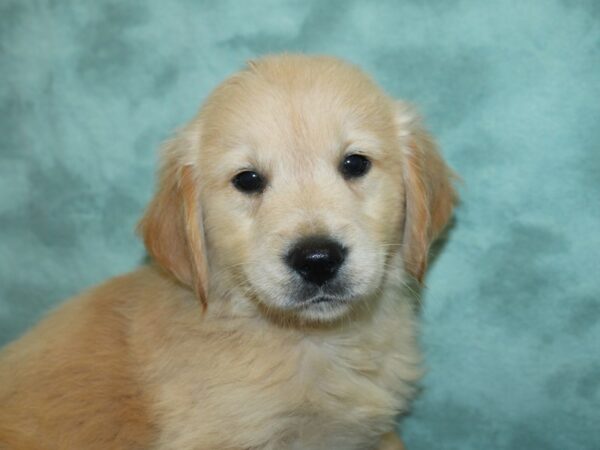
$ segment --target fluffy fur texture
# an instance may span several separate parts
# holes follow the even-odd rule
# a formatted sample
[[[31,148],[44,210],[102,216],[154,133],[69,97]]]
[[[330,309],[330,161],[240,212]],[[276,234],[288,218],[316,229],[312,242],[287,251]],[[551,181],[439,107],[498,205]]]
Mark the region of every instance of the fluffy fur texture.
[[[146,245],[156,264],[114,279],[66,303],[24,337],[4,349],[0,357],[0,447],[15,449],[272,449],[398,449],[403,447],[392,431],[396,414],[406,409],[420,371],[415,337],[414,304],[401,292],[409,274],[421,281],[426,269],[429,246],[450,218],[455,198],[450,173],[412,108],[390,99],[360,70],[334,58],[285,55],[262,58],[224,82],[208,99],[198,115],[165,146],[158,190],[139,226]],[[315,234],[334,237],[350,250],[337,278],[340,285],[334,293],[327,286],[309,291],[281,258],[298,239]],[[235,189],[230,181],[238,172],[250,169],[259,171],[269,183],[263,194],[247,195]],[[361,179],[345,180],[338,171],[344,155],[359,153],[371,160],[371,170]],[[325,295],[331,302],[308,301]]]

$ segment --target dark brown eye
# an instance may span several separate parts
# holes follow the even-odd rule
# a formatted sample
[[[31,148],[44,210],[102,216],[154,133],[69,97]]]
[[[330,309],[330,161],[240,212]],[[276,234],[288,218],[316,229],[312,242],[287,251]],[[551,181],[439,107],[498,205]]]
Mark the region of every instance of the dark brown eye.
[[[263,191],[266,185],[265,179],[258,173],[254,171],[243,171],[235,176],[232,180],[232,183],[236,189],[247,194],[260,193]]]
[[[369,159],[362,155],[356,154],[352,154],[344,157],[339,169],[344,178],[348,179],[361,177],[365,175],[369,170],[371,166],[371,163]]]

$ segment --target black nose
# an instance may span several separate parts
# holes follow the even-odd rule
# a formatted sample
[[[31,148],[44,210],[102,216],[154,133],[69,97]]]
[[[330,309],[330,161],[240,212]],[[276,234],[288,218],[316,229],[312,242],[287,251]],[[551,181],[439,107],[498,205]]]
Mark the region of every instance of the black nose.
[[[334,277],[345,260],[347,249],[334,240],[327,237],[317,236],[313,236],[302,239],[297,243],[286,256],[286,263],[299,274],[308,282],[321,286]]]

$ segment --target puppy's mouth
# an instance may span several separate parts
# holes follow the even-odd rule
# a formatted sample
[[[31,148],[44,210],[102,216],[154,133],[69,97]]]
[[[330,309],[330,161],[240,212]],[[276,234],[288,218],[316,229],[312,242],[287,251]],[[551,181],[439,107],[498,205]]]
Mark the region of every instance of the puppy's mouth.
[[[315,305],[326,305],[334,307],[346,304],[352,302],[351,298],[347,298],[343,297],[327,295],[319,295],[308,299],[298,304],[301,307],[309,307]]]
[[[294,294],[292,298],[293,305],[299,308],[306,308],[315,305],[323,305],[327,304],[332,306],[339,305],[351,302],[353,298],[351,294],[352,290],[345,284],[336,281],[336,282],[327,283],[323,286],[319,287],[305,283],[297,284],[293,290]]]
[[[323,293],[299,300],[297,299],[290,305],[290,310],[304,317],[320,320],[336,318],[340,315],[347,311],[356,300],[355,298],[348,296],[343,296],[324,294]]]
[[[343,301],[345,301],[337,298],[324,295],[315,298],[311,299],[306,303],[311,304],[318,304],[327,302],[328,303],[334,303]]]

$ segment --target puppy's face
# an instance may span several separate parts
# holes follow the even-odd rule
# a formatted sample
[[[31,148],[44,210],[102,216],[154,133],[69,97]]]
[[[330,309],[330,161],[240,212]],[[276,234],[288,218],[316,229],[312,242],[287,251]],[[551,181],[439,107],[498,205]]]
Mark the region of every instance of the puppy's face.
[[[190,202],[198,202],[201,209],[204,247],[208,268],[204,277],[216,289],[251,301],[260,309],[295,315],[310,320],[332,320],[344,315],[353,305],[365,301],[380,289],[386,276],[397,276],[402,270],[401,248],[407,232],[407,164],[406,149],[411,146],[409,123],[402,123],[397,106],[357,69],[332,59],[300,57],[278,57],[261,61],[227,81],[213,93],[192,126],[195,136],[185,155],[179,155],[194,171],[192,184],[199,191]]]
[[[374,292],[381,285],[387,255],[400,238],[402,207],[402,167],[391,106],[381,94],[361,76],[353,86],[357,73],[324,75],[318,72],[277,74],[258,67],[243,74],[216,94],[203,117],[204,129],[200,170],[204,186],[201,199],[210,261],[215,270],[230,272],[249,294],[266,307],[293,312],[310,318],[327,319],[342,315],[351,304]]]

